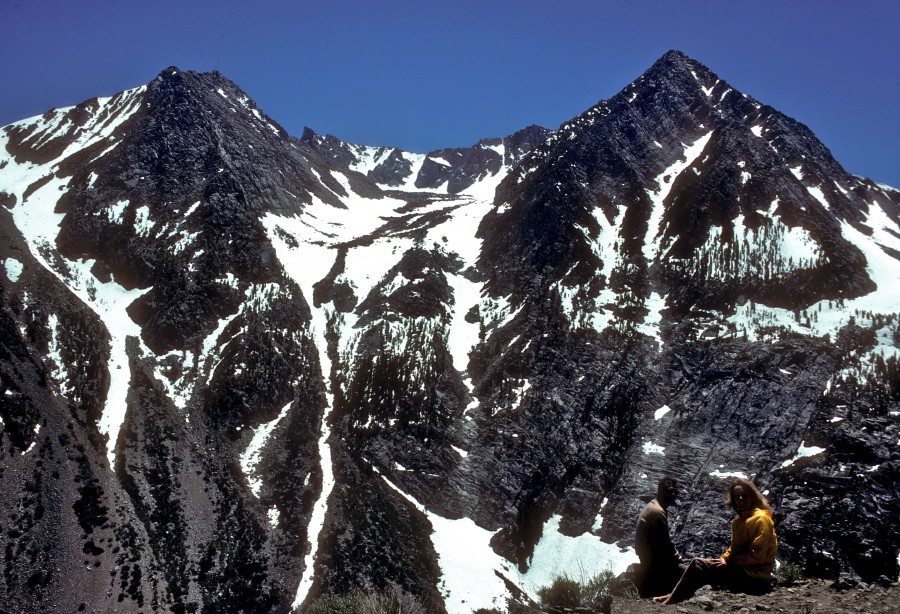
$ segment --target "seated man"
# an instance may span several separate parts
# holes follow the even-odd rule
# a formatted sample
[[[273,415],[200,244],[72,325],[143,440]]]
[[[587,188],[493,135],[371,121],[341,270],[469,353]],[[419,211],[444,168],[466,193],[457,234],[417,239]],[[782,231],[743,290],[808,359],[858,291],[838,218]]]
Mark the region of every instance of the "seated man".
[[[686,567],[680,555],[671,541],[667,516],[667,509],[675,501],[679,494],[676,479],[665,477],[658,482],[657,498],[649,503],[641,513],[638,519],[635,540],[635,549],[641,562],[637,577],[637,586],[642,597],[651,597],[669,594],[682,575]]]

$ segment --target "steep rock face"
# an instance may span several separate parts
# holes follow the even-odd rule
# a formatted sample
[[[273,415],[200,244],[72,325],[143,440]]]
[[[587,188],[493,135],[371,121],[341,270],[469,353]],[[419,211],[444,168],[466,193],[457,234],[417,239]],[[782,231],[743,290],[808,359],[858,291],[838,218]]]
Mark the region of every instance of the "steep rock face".
[[[2,474],[3,605],[9,609],[116,610],[281,612],[304,607],[320,596],[395,584],[440,611],[467,613],[547,581],[551,572],[629,564],[635,516],[664,473],[681,479],[684,500],[670,512],[674,540],[687,555],[718,556],[727,544],[729,515],[721,504],[729,478],[745,474],[767,491],[776,508],[782,556],[826,576],[869,582],[898,576],[897,448],[900,408],[900,297],[894,288],[900,267],[900,192],[847,174],[807,128],[729,87],[705,66],[672,51],[622,92],[552,131],[533,126],[508,137],[423,154],[352,144],[308,130],[298,139],[289,136],[223,76],[167,69],[147,86],[13,124],[0,131],[0,242]]]

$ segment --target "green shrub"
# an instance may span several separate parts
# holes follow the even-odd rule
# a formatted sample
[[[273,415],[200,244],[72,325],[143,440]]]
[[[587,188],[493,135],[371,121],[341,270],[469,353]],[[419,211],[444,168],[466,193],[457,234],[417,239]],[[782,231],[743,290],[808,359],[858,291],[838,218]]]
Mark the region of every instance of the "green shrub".
[[[607,567],[583,583],[582,592],[582,604],[588,607],[592,607],[596,604],[603,598],[611,595],[615,583],[616,577],[611,568]]]
[[[427,609],[415,596],[403,591],[397,584],[392,584],[389,588],[381,592],[369,591],[358,593],[357,601],[359,614],[428,614]]]
[[[804,579],[803,569],[800,565],[788,562],[789,563],[782,563],[775,571],[773,575],[773,582],[776,586],[789,587],[799,582]]]
[[[581,584],[567,575],[566,574],[556,575],[549,586],[538,587],[537,592],[541,605],[545,607],[576,607],[581,605]]]
[[[588,578],[582,570],[580,581],[566,574],[556,575],[550,585],[539,587],[536,592],[543,607],[580,607],[594,608],[599,606],[605,598],[611,595],[616,577],[611,568],[607,568]]]
[[[356,593],[344,596],[330,596],[318,600],[305,610],[304,614],[359,614]]]
[[[357,590],[346,596],[327,596],[318,600],[305,610],[303,614],[428,614],[425,606],[414,596],[404,591],[395,584],[382,591],[376,591],[371,589]]]

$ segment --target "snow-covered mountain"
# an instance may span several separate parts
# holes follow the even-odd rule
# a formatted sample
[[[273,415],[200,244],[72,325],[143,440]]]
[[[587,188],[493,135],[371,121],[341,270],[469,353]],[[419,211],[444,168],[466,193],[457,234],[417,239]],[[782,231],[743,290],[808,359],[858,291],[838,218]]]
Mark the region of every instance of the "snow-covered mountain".
[[[292,138],[224,76],[166,69],[149,85],[14,123],[0,130],[0,443],[0,538],[5,550],[0,602],[5,609],[194,612],[287,612],[324,595],[395,583],[441,612],[460,613],[503,605],[518,589],[531,593],[558,571],[622,570],[635,559],[631,539],[636,515],[664,473],[681,479],[684,499],[671,516],[676,542],[687,555],[719,555],[730,529],[722,495],[730,477],[749,476],[768,492],[777,510],[781,557],[820,575],[867,582],[898,576],[900,474],[900,192],[848,174],[805,126],[744,95],[680,52],[669,52],[634,83],[553,131],[533,126],[505,138],[423,154],[352,144],[311,131]]]

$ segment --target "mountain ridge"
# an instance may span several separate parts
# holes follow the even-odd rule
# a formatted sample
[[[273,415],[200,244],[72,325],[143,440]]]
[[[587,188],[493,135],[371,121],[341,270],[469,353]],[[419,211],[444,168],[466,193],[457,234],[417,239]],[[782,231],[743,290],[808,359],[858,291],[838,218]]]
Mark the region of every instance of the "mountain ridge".
[[[0,603],[12,607],[153,607],[166,611],[286,611],[308,605],[318,596],[395,583],[440,613],[491,607],[565,569],[564,551],[578,552],[587,565],[624,568],[631,559],[632,522],[659,475],[674,473],[684,482],[684,500],[672,513],[673,537],[683,552],[711,556],[727,536],[728,515],[718,500],[729,476],[747,475],[768,491],[779,513],[780,556],[823,576],[866,584],[897,575],[900,538],[890,522],[897,514],[900,395],[900,299],[895,290],[900,250],[900,193],[847,174],[806,127],[732,89],[707,68],[678,52],[669,52],[623,91],[551,131],[533,125],[507,137],[422,154],[351,144],[310,131],[292,138],[225,77],[167,68],[150,85],[6,126],[0,134],[6,154],[0,162],[3,345],[2,420],[5,551],[30,555],[26,562],[7,556]]]

